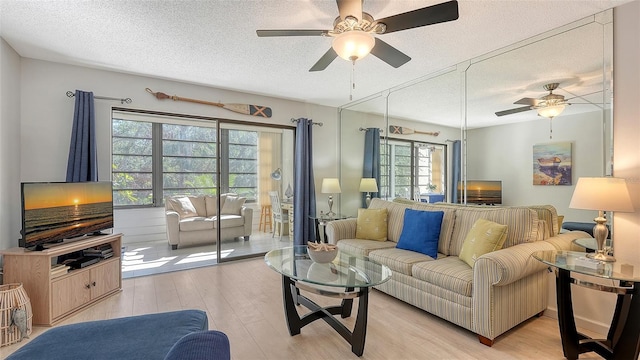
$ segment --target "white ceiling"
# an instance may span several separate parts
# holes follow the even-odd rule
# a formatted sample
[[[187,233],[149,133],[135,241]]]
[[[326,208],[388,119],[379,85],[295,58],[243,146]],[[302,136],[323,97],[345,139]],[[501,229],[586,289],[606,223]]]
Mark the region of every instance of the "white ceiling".
[[[338,12],[335,0],[272,0],[198,1],[194,0],[70,1],[0,0],[0,35],[23,57],[149,76],[336,107],[349,103],[352,65],[338,57],[325,71],[311,73],[307,70],[331,47],[331,39],[323,37],[289,37],[257,38],[256,29],[330,29]],[[351,95],[357,100],[441,70],[486,53],[624,3],[630,0],[460,0],[458,20],[384,35],[380,38],[410,56],[411,61],[396,70],[372,55],[360,60],[355,65],[355,89]],[[527,54],[528,62],[518,69],[500,68],[497,74],[479,76],[476,82],[469,80],[477,100],[474,106],[486,116],[483,124],[498,121],[492,112],[517,107],[510,103],[524,97],[539,97],[546,94],[541,85],[554,80],[561,80],[561,87],[585,85],[588,73],[598,72],[591,64],[577,64],[577,60],[564,61],[564,66],[555,65],[553,74],[536,75],[536,70],[549,67],[548,50],[538,49]],[[364,10],[377,19],[439,3],[444,0],[371,0],[364,3]],[[395,116],[446,124],[450,116],[423,118],[415,108],[423,106],[399,106],[411,98],[407,90],[404,96],[398,97],[396,109],[414,109],[396,112]],[[575,51],[591,52],[579,37],[557,40],[551,54],[562,56],[575,55]],[[452,88],[441,78],[438,94],[432,94],[434,105],[458,101],[459,83],[456,77]],[[511,84],[497,83],[494,76],[511,80]],[[586,93],[586,89],[575,87],[574,91]]]

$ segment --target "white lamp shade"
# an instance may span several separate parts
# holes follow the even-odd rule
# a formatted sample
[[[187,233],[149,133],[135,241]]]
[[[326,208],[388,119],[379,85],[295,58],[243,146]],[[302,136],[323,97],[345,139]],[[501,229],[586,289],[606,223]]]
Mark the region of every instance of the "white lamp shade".
[[[362,178],[360,183],[359,190],[361,192],[378,192],[378,190],[377,183],[375,178]]]
[[[341,193],[341,189],[340,187],[339,180],[336,178],[324,178],[322,182],[321,192],[324,193],[334,194],[337,193]]]
[[[372,34],[359,30],[354,30],[341,33],[334,38],[332,43],[332,47],[337,54],[342,58],[346,60],[353,61],[360,59],[368,55],[375,44],[375,39]]]
[[[634,210],[625,179],[609,177],[583,177],[578,179],[569,207],[576,209],[607,211],[633,212]]]
[[[557,116],[561,114],[565,108],[567,106],[563,104],[558,105],[542,107],[541,108],[537,108],[537,111],[539,115],[547,118],[552,118]]]

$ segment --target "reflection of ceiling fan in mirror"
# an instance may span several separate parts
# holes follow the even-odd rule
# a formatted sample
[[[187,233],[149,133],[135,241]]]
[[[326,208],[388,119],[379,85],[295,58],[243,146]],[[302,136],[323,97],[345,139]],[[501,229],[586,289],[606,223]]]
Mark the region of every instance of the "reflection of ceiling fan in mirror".
[[[567,105],[571,105],[563,95],[554,94],[553,91],[557,89],[560,83],[550,83],[543,86],[545,90],[549,91],[550,93],[537,99],[533,98],[523,98],[513,103],[527,106],[501,111],[494,113],[498,116],[503,116],[536,109],[539,115],[551,119],[561,113]]]
[[[334,22],[332,30],[257,30],[257,36],[262,37],[295,36],[326,36],[333,37],[332,46],[309,71],[322,71],[338,56],[353,62],[364,57],[370,53],[396,68],[408,62],[411,58],[387,43],[374,36],[440,23],[458,19],[458,4],[455,0],[403,13],[376,20],[369,14],[362,11],[363,0],[337,0],[339,15]]]

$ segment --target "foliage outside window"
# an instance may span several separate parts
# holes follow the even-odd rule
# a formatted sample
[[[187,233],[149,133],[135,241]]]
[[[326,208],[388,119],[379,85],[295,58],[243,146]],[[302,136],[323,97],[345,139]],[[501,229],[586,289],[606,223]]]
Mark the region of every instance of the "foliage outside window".
[[[215,195],[218,181],[217,175],[218,145],[220,145],[220,169],[221,179],[220,188],[223,193],[232,192],[247,197],[247,202],[255,201],[257,189],[257,146],[258,132],[243,130],[221,129],[220,140],[214,127],[160,123],[127,120],[113,118],[112,123],[112,174],[114,194],[114,206],[162,206],[165,197],[175,195],[197,195],[204,194]]]
[[[442,166],[434,167],[434,155],[436,151],[436,146],[430,144],[412,141],[391,140],[387,141],[383,139],[381,143],[381,176],[380,197],[389,199],[400,197],[419,200],[420,196],[430,193],[443,193],[445,177]]]

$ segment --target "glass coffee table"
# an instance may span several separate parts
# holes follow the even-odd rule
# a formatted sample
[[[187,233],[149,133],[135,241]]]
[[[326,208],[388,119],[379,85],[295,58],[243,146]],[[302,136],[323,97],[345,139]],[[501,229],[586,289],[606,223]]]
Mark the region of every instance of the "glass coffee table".
[[[302,327],[318,319],[322,319],[335,329],[342,337],[352,345],[352,352],[358,356],[363,355],[366,333],[369,289],[390,279],[391,271],[388,267],[374,262],[363,256],[354,255],[339,251],[335,259],[329,263],[316,263],[308,257],[306,244],[272,250],[265,255],[265,261],[268,266],[282,275],[282,286],[285,316],[291,337],[299,334]],[[300,290],[324,296],[342,299],[341,304],[336,306],[322,307],[302,294]],[[353,331],[350,330],[333,315],[339,315],[343,318],[350,317],[354,298],[359,299],[357,316]],[[311,311],[301,317],[296,308],[297,303],[303,305]]]

